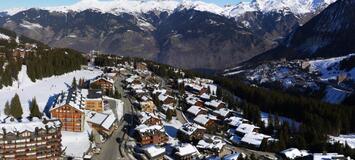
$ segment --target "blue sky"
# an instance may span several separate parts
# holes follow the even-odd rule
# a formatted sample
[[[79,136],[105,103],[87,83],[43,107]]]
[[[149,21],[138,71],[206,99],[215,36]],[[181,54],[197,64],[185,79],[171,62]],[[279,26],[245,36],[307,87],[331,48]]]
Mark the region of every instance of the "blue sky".
[[[0,10],[12,8],[29,7],[39,7],[50,6],[67,5],[72,4],[80,0],[0,0]],[[224,4],[235,3],[242,1],[249,1],[247,0],[201,0],[203,1],[211,3],[214,3],[223,6]]]

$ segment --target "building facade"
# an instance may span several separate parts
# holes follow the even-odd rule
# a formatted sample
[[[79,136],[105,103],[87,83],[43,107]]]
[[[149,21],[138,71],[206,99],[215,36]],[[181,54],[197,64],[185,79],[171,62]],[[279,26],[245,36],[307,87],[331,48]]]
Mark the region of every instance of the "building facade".
[[[55,102],[50,110],[51,116],[58,119],[62,122],[62,130],[66,131],[77,132],[81,132],[84,130],[84,126],[85,114],[83,109],[85,109],[85,99],[82,95],[80,90],[74,89],[72,89],[67,92],[61,94],[57,97],[56,102]]]
[[[20,122],[9,117],[0,123],[0,158],[5,160],[9,159],[22,160],[36,159],[43,160],[60,160],[62,152],[61,147],[61,122],[58,120],[50,120],[34,118],[30,120],[31,119],[24,119]]]

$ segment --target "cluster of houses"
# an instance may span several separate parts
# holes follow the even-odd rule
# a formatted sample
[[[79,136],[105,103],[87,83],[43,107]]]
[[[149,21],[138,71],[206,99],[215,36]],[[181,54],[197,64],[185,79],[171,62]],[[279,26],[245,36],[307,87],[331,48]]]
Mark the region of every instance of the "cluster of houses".
[[[122,65],[120,71],[123,81],[124,87],[135,100],[134,106],[140,110],[136,115],[136,120],[135,135],[136,141],[140,148],[148,159],[165,159],[167,156],[171,158],[184,160],[197,159],[212,155],[217,156],[222,156],[221,153],[226,144],[222,138],[216,136],[208,137],[204,136],[208,128],[213,127],[214,120],[221,119],[229,114],[225,103],[212,97],[216,95],[216,87],[211,80],[198,78],[194,79],[181,79],[177,82],[186,84],[184,87],[191,92],[186,100],[198,110],[200,109],[204,111],[193,111],[196,116],[195,120],[184,124],[176,130],[176,138],[172,143],[164,125],[168,120],[168,112],[175,115],[180,105],[179,98],[184,97],[186,94],[180,95],[177,90],[172,87],[176,81],[172,80],[166,80],[166,82],[161,78],[149,71],[145,63],[137,63],[133,65],[129,64]],[[204,108],[205,104],[216,109],[213,114],[207,114]],[[233,157],[240,156],[235,153]],[[197,83],[202,84],[197,86]]]

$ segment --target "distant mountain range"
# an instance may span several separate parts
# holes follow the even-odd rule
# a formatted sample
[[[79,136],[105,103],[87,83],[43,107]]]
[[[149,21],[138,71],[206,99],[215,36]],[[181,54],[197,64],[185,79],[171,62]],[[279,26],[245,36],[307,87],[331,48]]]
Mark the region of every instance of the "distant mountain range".
[[[223,7],[198,1],[129,1],[125,0],[105,1],[91,0],[93,1],[82,1],[70,6],[30,9],[13,9],[0,13],[0,26],[56,47],[67,47],[86,52],[94,50],[120,55],[146,58],[180,67],[191,69],[216,70],[236,65],[277,46],[288,35],[301,25],[320,12],[336,0],[256,0]]]
[[[282,58],[293,59],[315,58],[318,57],[324,58],[344,56],[355,52],[355,0],[340,0],[326,8],[322,13],[321,13],[304,25],[295,30],[295,32],[289,36],[288,40],[283,44],[271,50],[252,59],[251,62],[259,62],[265,60],[270,60]]]

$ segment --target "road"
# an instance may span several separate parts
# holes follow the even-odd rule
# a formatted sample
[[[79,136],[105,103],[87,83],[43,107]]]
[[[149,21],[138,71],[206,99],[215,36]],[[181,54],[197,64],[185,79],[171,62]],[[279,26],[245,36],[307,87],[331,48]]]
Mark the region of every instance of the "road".
[[[92,160],[118,160],[123,159],[125,160],[134,159],[130,154],[131,151],[126,147],[128,141],[129,143],[130,139],[131,138],[127,135],[125,127],[132,123],[133,120],[132,117],[133,110],[132,105],[130,101],[126,96],[123,89],[121,84],[120,79],[119,79],[115,81],[115,86],[121,94],[122,96],[121,100],[124,102],[123,107],[124,116],[122,120],[118,122],[118,128],[106,142],[101,145],[101,149],[100,153],[94,156]],[[116,106],[115,101],[109,101],[111,107],[112,106]]]

